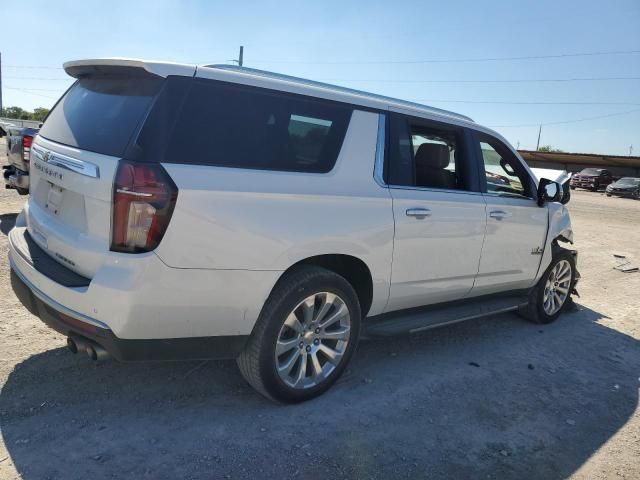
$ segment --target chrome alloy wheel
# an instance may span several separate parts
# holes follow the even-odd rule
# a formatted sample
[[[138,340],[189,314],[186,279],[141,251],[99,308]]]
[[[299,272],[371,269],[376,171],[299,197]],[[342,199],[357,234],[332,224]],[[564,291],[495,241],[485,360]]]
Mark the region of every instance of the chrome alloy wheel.
[[[571,264],[566,260],[560,260],[549,273],[545,284],[543,298],[543,308],[546,314],[550,316],[555,314],[561,309],[570,293],[569,291],[572,278],[572,271]]]
[[[335,369],[340,363],[349,343],[351,325],[349,311],[344,301],[337,295],[327,292],[319,292],[308,297],[301,302],[291,311],[279,333],[275,351],[276,368],[279,376],[284,383],[293,388],[302,389],[313,387],[323,382]]]

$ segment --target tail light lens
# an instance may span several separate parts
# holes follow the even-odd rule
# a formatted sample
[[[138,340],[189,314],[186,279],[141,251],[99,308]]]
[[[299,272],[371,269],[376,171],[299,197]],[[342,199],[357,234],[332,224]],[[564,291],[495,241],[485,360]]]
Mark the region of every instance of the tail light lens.
[[[114,184],[113,198],[111,251],[137,253],[150,251],[156,248],[160,242],[169,224],[178,194],[177,188],[161,165],[136,163],[120,160]]]
[[[33,141],[33,137],[28,135],[24,135],[22,138],[22,142],[23,158],[26,161],[30,161],[30,156],[31,146]]]

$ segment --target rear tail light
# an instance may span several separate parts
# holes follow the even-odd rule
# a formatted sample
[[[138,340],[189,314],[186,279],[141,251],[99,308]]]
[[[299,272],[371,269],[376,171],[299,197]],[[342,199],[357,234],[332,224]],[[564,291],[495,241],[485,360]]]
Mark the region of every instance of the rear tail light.
[[[33,141],[33,137],[28,135],[24,135],[22,138],[23,156],[24,161],[30,161],[30,156],[31,146]]]
[[[178,194],[177,188],[162,166],[158,164],[151,164],[135,163],[121,160],[116,173],[113,194],[112,228],[111,251],[134,253],[150,251],[156,248],[160,242],[169,224]]]

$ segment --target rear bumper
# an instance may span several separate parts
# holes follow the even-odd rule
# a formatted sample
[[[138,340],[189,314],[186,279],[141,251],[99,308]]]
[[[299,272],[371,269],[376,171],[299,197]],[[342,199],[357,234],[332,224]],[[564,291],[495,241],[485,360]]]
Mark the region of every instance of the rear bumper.
[[[596,186],[596,182],[592,180],[580,180],[578,181],[572,181],[570,184],[571,187],[578,188],[593,188]]]
[[[4,171],[3,175],[5,183],[5,188],[12,189],[16,189],[29,190],[30,185],[29,172],[23,171],[17,168],[13,165],[6,165],[2,167]]]
[[[67,269],[56,262],[53,267],[37,258],[37,249],[31,249],[25,255],[24,248],[30,249],[29,243],[21,241],[28,235],[19,216],[16,227],[8,234],[10,266],[19,282],[14,281],[16,292],[24,304],[49,325],[66,335],[73,333],[89,338],[102,346],[117,359],[231,358],[237,355],[254,326],[262,307],[281,272],[267,271],[181,269],[168,267],[153,253],[131,255],[109,252],[95,275],[85,283],[52,273],[52,268]]]
[[[161,339],[122,339],[117,337],[106,325],[60,306],[32,286],[28,286],[16,271],[11,269],[11,284],[16,295],[26,308],[54,330],[66,336],[74,335],[89,339],[103,347],[111,356],[121,361],[145,361],[207,359],[232,359],[237,357],[244,347],[249,335]]]

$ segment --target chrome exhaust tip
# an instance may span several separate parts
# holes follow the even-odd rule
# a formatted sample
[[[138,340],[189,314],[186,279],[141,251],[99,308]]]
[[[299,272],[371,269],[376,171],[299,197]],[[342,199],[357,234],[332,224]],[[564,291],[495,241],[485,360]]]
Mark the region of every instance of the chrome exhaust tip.
[[[67,339],[67,346],[70,351],[74,354],[86,350],[87,342],[83,339],[79,337],[73,336],[69,336]]]
[[[95,361],[101,361],[105,360],[109,357],[109,353],[103,348],[97,344],[93,343],[87,343],[86,348],[85,346],[85,351],[89,357],[91,359]]]

